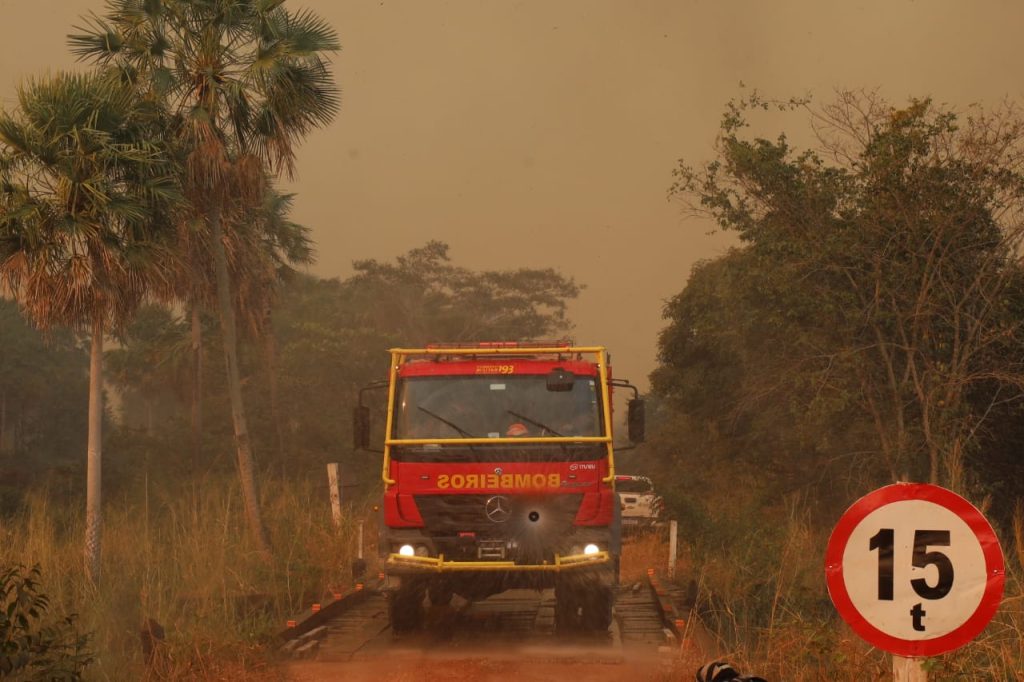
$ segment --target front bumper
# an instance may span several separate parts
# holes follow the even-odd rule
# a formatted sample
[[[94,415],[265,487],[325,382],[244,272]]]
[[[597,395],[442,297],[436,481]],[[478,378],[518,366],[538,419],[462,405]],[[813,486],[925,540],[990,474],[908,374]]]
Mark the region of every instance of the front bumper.
[[[405,572],[440,573],[469,572],[559,572],[589,568],[611,563],[611,555],[606,550],[592,554],[576,554],[562,557],[556,554],[553,561],[539,564],[521,564],[511,561],[463,561],[445,560],[443,553],[436,557],[407,556],[394,553],[389,554],[385,562],[388,567],[400,569]]]

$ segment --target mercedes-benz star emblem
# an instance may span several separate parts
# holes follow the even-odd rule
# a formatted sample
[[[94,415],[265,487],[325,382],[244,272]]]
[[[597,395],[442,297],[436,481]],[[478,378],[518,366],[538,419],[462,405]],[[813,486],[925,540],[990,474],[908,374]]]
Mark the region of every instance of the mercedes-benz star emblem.
[[[502,523],[508,520],[511,515],[511,506],[507,497],[503,496],[493,496],[486,501],[485,508],[485,512],[488,519],[495,523]]]

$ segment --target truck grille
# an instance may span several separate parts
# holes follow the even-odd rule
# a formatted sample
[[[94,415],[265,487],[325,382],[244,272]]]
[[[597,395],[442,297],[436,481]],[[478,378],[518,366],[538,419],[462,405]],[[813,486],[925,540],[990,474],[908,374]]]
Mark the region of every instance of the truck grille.
[[[478,537],[518,539],[522,537],[544,537],[553,539],[571,532],[574,520],[582,500],[582,494],[553,494],[544,496],[514,495],[418,495],[413,498],[424,521],[424,531],[435,537],[455,536],[459,533],[475,533]]]

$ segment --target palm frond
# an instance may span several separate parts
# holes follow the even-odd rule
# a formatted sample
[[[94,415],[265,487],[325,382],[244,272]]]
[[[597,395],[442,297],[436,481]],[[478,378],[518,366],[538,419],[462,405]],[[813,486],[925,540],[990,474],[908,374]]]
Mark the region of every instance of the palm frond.
[[[84,16],[84,25],[72,27],[79,32],[66,35],[70,50],[80,61],[89,60],[106,63],[115,57],[125,44],[119,33],[109,24],[94,13]]]
[[[301,10],[296,13],[286,15],[285,30],[282,37],[287,45],[287,57],[305,57],[318,56],[325,52],[333,52],[341,49],[337,33],[328,22],[309,10]]]

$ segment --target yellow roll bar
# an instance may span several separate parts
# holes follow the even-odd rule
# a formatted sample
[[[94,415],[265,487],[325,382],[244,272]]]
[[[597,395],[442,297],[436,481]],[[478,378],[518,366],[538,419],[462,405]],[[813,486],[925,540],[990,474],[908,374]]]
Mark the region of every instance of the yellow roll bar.
[[[541,347],[453,347],[441,346],[430,348],[392,348],[389,375],[387,412],[382,470],[382,479],[387,487],[397,482],[389,476],[391,447],[400,445],[459,444],[469,445],[514,443],[515,444],[602,443],[606,446],[609,469],[609,475],[602,480],[607,483],[614,481],[615,473],[611,426],[611,410],[606,353],[606,348],[602,346],[575,346],[566,345]],[[583,354],[594,355],[597,367],[602,401],[603,435],[594,437],[506,438],[391,439],[394,416],[394,400],[399,369],[409,356],[436,355],[547,355],[551,354]]]
[[[582,568],[604,564],[610,562],[610,555],[606,550],[591,554],[579,554],[562,557],[556,554],[553,563],[533,564],[517,564],[512,561],[447,561],[442,553],[437,557],[407,556],[393,553],[388,556],[386,562],[388,566],[411,568],[434,572],[525,571],[559,572],[565,570]]]

